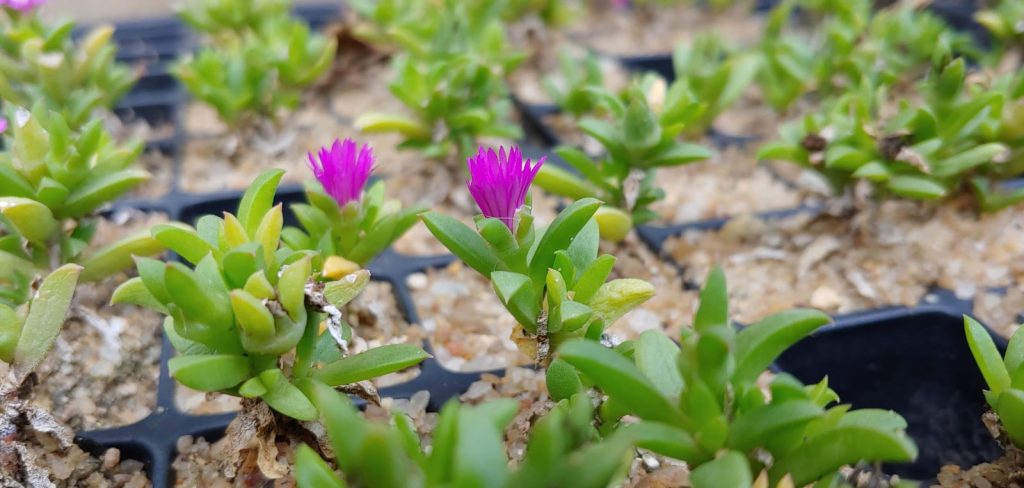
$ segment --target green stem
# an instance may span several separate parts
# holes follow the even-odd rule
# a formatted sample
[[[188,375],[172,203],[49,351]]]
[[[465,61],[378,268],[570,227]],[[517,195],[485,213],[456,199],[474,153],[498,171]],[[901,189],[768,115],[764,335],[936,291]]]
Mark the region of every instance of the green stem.
[[[307,321],[303,335],[296,347],[296,354],[292,372],[292,377],[302,377],[307,376],[312,369],[317,340],[319,333],[319,325],[322,314],[312,307],[306,306],[307,317]]]

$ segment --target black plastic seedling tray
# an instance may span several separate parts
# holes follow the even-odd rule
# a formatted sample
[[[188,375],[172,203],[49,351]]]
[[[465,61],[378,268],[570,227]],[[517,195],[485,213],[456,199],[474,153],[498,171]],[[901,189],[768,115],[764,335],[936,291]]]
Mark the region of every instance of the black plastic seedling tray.
[[[954,462],[966,466],[998,455],[979,418],[984,409],[981,379],[966,347],[959,315],[969,310],[969,304],[938,292],[934,303],[920,307],[875,310],[837,318],[834,324],[795,346],[772,368],[778,372],[788,372],[806,382],[817,381],[825,374],[843,399],[857,407],[892,408],[909,419],[910,433],[921,449],[921,458],[913,465],[893,466],[888,470],[921,480],[934,476],[943,463]],[[167,64],[193,48],[187,29],[176,19],[130,23],[120,26],[115,37],[126,61],[138,63],[146,69],[138,87],[118,106],[119,115],[173,124],[175,136],[149,143],[151,149],[163,151],[174,161],[176,176],[165,197],[122,201],[115,205],[165,213],[169,219],[192,223],[201,215],[235,211],[241,192],[224,192],[200,195],[180,193],[177,179],[184,140],[180,119],[186,96],[174,79],[167,74]],[[134,425],[83,432],[77,437],[84,447],[97,454],[112,446],[120,449],[125,457],[143,461],[155,488],[174,485],[172,466],[178,440],[184,434],[213,440],[220,437],[235,414],[190,415],[175,407],[175,383],[168,375],[167,360],[175,354],[168,341],[163,341],[156,406],[152,414]],[[390,284],[401,312],[409,323],[421,323],[406,281],[410,274],[448,265],[454,256],[414,257],[401,255],[389,249],[368,266],[374,279]],[[420,374],[408,382],[383,389],[381,395],[402,398],[424,389],[430,392],[429,411],[436,411],[444,402],[463,393],[482,374],[451,372],[431,358],[420,365]],[[637,230],[643,243],[658,254],[667,238],[690,229],[713,230],[722,227],[726,218],[664,227],[645,226]],[[546,137],[536,115],[552,108],[522,107],[525,133],[547,149],[558,141]],[[337,4],[296,9],[316,28],[341,15]],[[304,200],[300,188],[282,186],[276,198],[286,205]],[[814,206],[766,213],[763,217],[784,217],[799,212],[815,212]],[[295,224],[291,215],[286,211],[287,224]]]

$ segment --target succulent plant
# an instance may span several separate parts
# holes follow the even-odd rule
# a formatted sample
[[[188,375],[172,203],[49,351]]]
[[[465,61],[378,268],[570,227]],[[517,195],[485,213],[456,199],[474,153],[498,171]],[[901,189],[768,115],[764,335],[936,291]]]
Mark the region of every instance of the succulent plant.
[[[1007,438],[997,438],[1001,442],[1024,449],[1024,373],[1024,334],[1019,329],[1012,336],[1006,350],[1005,355],[1001,355],[988,331],[976,320],[965,315],[964,320],[965,335],[972,354],[988,386],[984,393],[986,401],[998,417],[1002,428],[1001,433],[1005,433]]]
[[[100,249],[90,249],[89,245],[96,231],[97,211],[150,177],[146,171],[131,167],[143,148],[138,140],[125,146],[115,143],[98,119],[89,123],[78,132],[73,132],[61,113],[48,111],[44,102],[39,102],[32,111],[18,109],[5,138],[5,149],[0,151],[0,202],[0,270],[0,302],[15,306],[29,299],[31,282],[38,276],[67,263],[77,263],[85,268],[80,272],[82,281],[96,281],[130,267],[132,255],[149,256],[161,253],[164,247],[146,234],[133,235]]]
[[[296,204],[291,207],[303,229],[289,227],[282,232],[282,239],[290,249],[318,250],[338,265],[365,266],[373,259],[419,221],[419,215],[424,210],[418,207],[403,209],[397,200],[385,200],[384,181],[377,181],[364,191],[375,160],[372,148],[364,144],[359,150],[355,141],[347,138],[344,142],[336,140],[332,146],[322,148],[317,156],[309,155],[311,169],[319,182],[306,184],[307,204]]]
[[[115,61],[116,48],[111,41],[114,29],[108,26],[96,27],[78,42],[73,41],[71,36],[75,23],[67,21],[52,26],[39,19],[31,8],[41,2],[22,1],[10,4],[8,8],[0,8],[0,98],[13,105],[27,107],[42,102],[47,109],[59,112],[72,130],[77,130],[90,121],[95,111],[111,109],[118,100],[134,86],[138,75],[133,69]]]
[[[972,188],[982,210],[995,211],[1024,199],[1023,191],[1006,192],[997,187],[1000,181],[1018,174],[1024,162],[1018,157],[1011,160],[1014,128],[1020,124],[1011,116],[1003,120],[1004,107],[1016,107],[1020,102],[1006,99],[1008,95],[1024,93],[1019,82],[1008,81],[1002,86],[973,83],[968,80],[965,61],[960,57],[932,73],[922,84],[923,101],[919,102],[901,101],[896,115],[883,119],[878,116],[874,94],[852,93],[840,98],[831,109],[821,114],[807,115],[802,122],[785,126],[781,130],[784,141],[765,145],[759,152],[758,158],[788,160],[820,172],[840,193],[855,181],[867,181],[879,196],[891,195],[929,201],[951,195],[966,187]]]
[[[406,344],[387,345],[349,356],[346,348],[352,332],[338,311],[365,288],[370,274],[364,270],[348,272],[322,270],[323,260],[316,252],[288,249],[279,245],[283,221],[283,207],[271,205],[283,170],[270,170],[257,177],[240,202],[237,215],[203,216],[193,228],[183,224],[167,224],[154,227],[151,234],[191,265],[140,258],[135,261],[140,275],[122,284],[115,292],[111,302],[139,304],[167,315],[163,331],[179,354],[168,363],[171,376],[190,388],[260,400],[279,413],[296,420],[314,420],[319,415],[310,399],[295,385],[303,381],[316,381],[335,387],[352,384],[413,366],[428,356],[418,347]]]
[[[639,446],[688,463],[694,488],[749,487],[762,471],[772,487],[786,479],[789,486],[807,486],[818,481],[835,479],[840,466],[865,461],[906,462],[916,458],[917,448],[905,434],[906,421],[893,411],[870,409],[851,410],[850,405],[832,405],[839,399],[825,381],[807,387],[791,376],[782,373],[771,379],[766,392],[757,379],[785,349],[830,321],[829,316],[815,310],[793,310],[772,315],[737,332],[729,320],[725,277],[720,269],[713,269],[703,288],[692,328],[684,327],[678,345],[658,331],[647,331],[634,341],[628,341],[612,349],[593,341],[571,340],[559,347],[548,375],[549,390],[555,399],[573,396],[593,384],[608,398],[597,410],[603,433],[629,432]]]
[[[244,128],[266,119],[276,119],[284,109],[294,108],[300,101],[304,90],[318,80],[333,63],[337,41],[312,32],[306,23],[286,15],[291,1],[271,0],[250,3],[246,0],[202,0],[195,9],[184,11],[182,15],[189,23],[208,35],[211,42],[196,53],[178,62],[173,69],[175,75],[195,98],[213,107],[224,122],[236,128]]]
[[[872,2],[865,0],[838,2],[831,0],[782,0],[771,13],[759,48],[761,69],[758,75],[759,86],[765,99],[779,112],[787,112],[797,100],[813,94],[812,103],[820,103],[852,91],[874,91],[880,89],[906,89],[908,85],[930,69],[943,66],[955,56],[975,58],[981,55],[969,36],[955,31],[940,18],[928,12],[899,2],[874,12]],[[786,33],[783,28],[792,21],[796,8],[813,17],[814,35],[809,36]]]
[[[361,115],[354,124],[364,132],[397,132],[405,138],[400,148],[416,149],[428,157],[442,159],[468,156],[484,137],[516,139],[522,135],[520,127],[510,121],[512,105],[504,77],[525,57],[509,46],[496,4],[488,2],[462,2],[454,0],[443,0],[437,8],[429,9],[417,18],[409,18],[385,29],[389,40],[399,46],[401,51],[393,60],[394,80],[388,85],[393,95],[408,108],[405,114],[371,112]]]
[[[541,168],[536,181],[537,186],[551,193],[573,199],[598,198],[606,204],[597,217],[602,238],[614,241],[622,240],[632,227],[657,219],[657,214],[648,206],[664,197],[664,191],[656,186],[657,168],[682,165],[709,158],[713,153],[700,145],[680,141],[679,136],[705,112],[707,106],[699,102],[684,81],[677,81],[666,89],[664,80],[652,74],[636,81],[621,97],[605,91],[590,90],[608,110],[611,120],[588,117],[578,122],[581,130],[601,143],[606,153],[595,161],[580,149],[562,145],[554,151],[576,171],[578,175],[551,165]]]
[[[292,4],[292,0],[189,0],[179,10],[179,17],[194,30],[210,37],[236,37],[248,33],[258,33],[265,22],[272,22],[274,18],[287,17]]]
[[[525,202],[531,179],[543,163],[543,159],[531,167],[529,158],[524,162],[519,149],[513,148],[510,152],[481,149],[476,158],[470,158],[471,191],[483,213],[476,221],[476,231],[454,218],[433,212],[422,215],[424,222],[437,239],[468,265],[489,279],[498,297],[519,324],[516,332],[521,350],[543,364],[547,362],[550,348],[569,338],[583,336],[597,340],[605,330],[623,315],[654,295],[654,287],[643,280],[621,279],[606,282],[616,260],[610,255],[598,256],[599,237],[597,223],[593,218],[602,203],[592,198],[581,199],[566,207],[545,230],[535,230],[529,205]]]
[[[517,402],[510,399],[496,400],[472,407],[450,402],[442,408],[429,450],[422,446],[411,420],[402,413],[395,414],[391,423],[366,421],[347,400],[323,385],[310,385],[311,396],[317,399],[342,476],[338,475],[310,446],[304,445],[297,451],[295,473],[299,488],[382,487],[443,487],[447,486],[523,488],[541,486],[572,486],[586,488],[603,488],[621,478],[625,471],[631,444],[627,435],[614,435],[601,441],[590,423],[593,409],[588,396],[581,395],[562,401],[533,425],[524,459],[512,469],[505,451],[503,431],[517,413]]]
[[[6,461],[0,464],[0,478],[13,486],[22,486],[20,482],[29,482],[39,485],[51,482],[47,472],[35,469],[37,458],[29,447],[31,440],[27,432],[35,431],[48,433],[64,449],[73,443],[73,433],[44,409],[32,404],[30,376],[46,357],[56,341],[71,305],[81,267],[74,264],[67,264],[55,270],[39,283],[32,299],[14,308],[0,302],[0,361],[10,368],[0,381],[0,431],[5,433],[0,448],[0,456]]]
[[[0,383],[0,403],[7,402],[28,376],[43,361],[53,345],[65,321],[82,268],[74,264],[66,264],[55,270],[44,278],[35,290],[31,299],[15,308],[0,302],[0,360],[11,367],[12,374]]]
[[[577,119],[600,108],[591,90],[603,88],[604,78],[597,55],[589,52],[584,59],[578,60],[569,52],[564,50],[558,53],[561,81],[549,76],[543,80],[545,90],[559,108],[565,113]]]
[[[698,120],[686,127],[688,132],[705,131],[713,125],[715,118],[737,101],[757,75],[760,61],[756,55],[742,53],[725,43],[719,36],[708,33],[701,33],[692,42],[680,44],[675,50],[673,56],[673,65],[677,79],[683,79],[697,99],[707,106]]]
[[[978,11],[975,15],[975,20],[986,28],[999,44],[1000,51],[1005,51],[1015,49],[1019,51],[1024,47],[1024,5],[1014,0],[999,0],[991,3],[990,7]]]

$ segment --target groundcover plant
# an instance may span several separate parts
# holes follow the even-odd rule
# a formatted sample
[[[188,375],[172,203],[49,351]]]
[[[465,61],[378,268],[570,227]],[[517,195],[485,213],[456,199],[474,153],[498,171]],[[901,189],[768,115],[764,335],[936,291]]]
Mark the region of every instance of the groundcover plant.
[[[857,334],[857,319],[796,306],[843,301],[825,286],[783,305],[767,289],[727,288],[723,266],[789,265],[769,224],[750,216],[665,226],[659,205],[686,191],[724,201],[762,191],[749,177],[754,171],[791,190],[798,208],[781,210],[800,256],[792,260],[802,280],[820,263],[871,238],[896,248],[912,224],[935,236],[953,212],[982,250],[1024,251],[1014,237],[1024,194],[1024,85],[1020,2],[1003,0],[957,18],[912,2],[784,0],[755,14],[752,2],[513,0],[348,0],[345,17],[320,32],[286,0],[188,0],[173,24],[197,34],[195,50],[169,53],[153,48],[164,33],[131,31],[155,65],[128,61],[111,26],[84,31],[39,13],[43,0],[0,0],[0,486],[119,486],[183,484],[324,487],[768,487],[912,486],[891,470],[942,444],[915,431],[922,412],[841,402],[851,377],[797,374],[784,360],[822,334]],[[172,419],[195,423],[197,439],[163,439],[169,472],[100,475],[123,454],[88,444],[38,403],[39,386],[71,372],[45,362],[75,353],[65,322],[87,316],[82,296],[160,315],[163,326],[124,320],[116,325],[153,330],[152,365],[179,386],[240,404],[238,415],[206,418],[160,407],[138,427]],[[954,412],[958,421],[989,429],[1006,455],[981,467],[933,468],[939,486],[955,485],[953,470],[996,486],[1024,468],[1024,333],[1013,333],[1004,352],[982,322],[965,316],[963,339],[989,389],[977,393],[991,411]],[[244,192],[207,195],[177,192],[186,144],[204,138],[185,106],[190,96],[228,127],[232,177],[251,182]],[[172,186],[161,199],[123,199],[151,176],[135,164],[147,148],[126,120],[148,103],[166,109],[164,155],[174,163]],[[1020,269],[1009,265],[984,276],[953,277],[960,298],[1004,294],[1004,316],[1019,312]],[[476,343],[518,354],[516,366],[480,374],[446,370],[442,359],[477,360]],[[170,217],[138,234],[97,235],[127,207]],[[617,57],[588,42],[601,36],[627,51],[638,34],[660,50],[654,55]],[[390,248],[401,238],[449,250],[445,256],[406,256]],[[751,252],[715,255],[692,243],[712,239],[753,245]],[[832,272],[865,297],[875,292],[857,268]],[[572,136],[553,146],[543,114],[558,114]],[[762,296],[767,317],[743,325],[731,320]],[[390,314],[409,323],[371,331],[361,314]],[[879,207],[903,212],[876,232],[865,223]],[[162,432],[147,432],[124,456],[151,451]],[[620,85],[602,70],[609,63],[635,68]],[[78,463],[59,457],[78,443],[95,451]],[[951,27],[973,17],[982,28],[968,34]],[[929,274],[907,286],[951,285]],[[871,365],[853,364],[859,373],[890,379]],[[933,377],[899,387],[910,397]],[[466,186],[431,200],[452,179]],[[458,328],[479,320],[487,335]],[[248,146],[268,149],[252,164]],[[821,218],[840,222],[821,236]],[[967,269],[974,256],[948,256]],[[97,472],[70,476],[76,463]],[[711,269],[702,286],[692,271]],[[280,183],[306,178],[301,190]],[[305,172],[284,176],[298,162]]]

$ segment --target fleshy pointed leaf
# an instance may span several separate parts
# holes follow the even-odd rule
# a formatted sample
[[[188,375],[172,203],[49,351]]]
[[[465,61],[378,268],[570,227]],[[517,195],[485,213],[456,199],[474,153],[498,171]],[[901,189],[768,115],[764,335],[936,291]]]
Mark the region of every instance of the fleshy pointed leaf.
[[[488,278],[492,272],[505,269],[504,265],[482,237],[467,226],[454,218],[433,212],[427,212],[421,216],[425,224],[437,239],[454,254],[475,270]]]
[[[151,236],[149,232],[143,232],[126,238],[99,249],[80,263],[84,269],[80,277],[81,281],[95,281],[110,276],[131,266],[135,256],[149,257],[158,255],[165,250],[165,246],[157,240]]]
[[[254,239],[256,231],[267,212],[271,209],[278,184],[284,174],[284,170],[278,169],[272,169],[263,172],[256,178],[246,191],[239,205],[237,216],[238,220],[246,231],[250,239]]]
[[[140,306],[154,310],[166,315],[168,312],[164,304],[157,300],[147,288],[141,278],[137,277],[128,280],[117,287],[111,297],[111,304],[119,304],[126,303]]]
[[[972,318],[964,315],[964,329],[969,347],[991,391],[997,395],[1010,388],[1011,384],[1011,379],[1000,354],[987,330],[978,322]]]
[[[243,382],[251,376],[251,367],[249,359],[244,356],[220,354],[213,355],[189,355],[172,358],[168,361],[168,366],[171,377],[188,387],[201,391],[217,391],[233,387]]]
[[[738,383],[754,381],[772,362],[788,348],[814,331],[831,322],[830,316],[816,310],[806,309],[796,309],[775,314],[743,329],[736,336],[735,346],[737,366],[732,379]]]
[[[382,375],[402,370],[415,365],[430,356],[419,347],[411,344],[392,344],[374,348],[359,354],[347,357],[330,364],[315,372],[313,377],[329,385],[334,386],[344,385],[375,378]]]
[[[14,354],[13,365],[16,377],[20,380],[33,371],[46,356],[53,344],[63,325],[73,297],[78,278],[82,268],[74,264],[67,264],[54,271],[45,278],[31,301]]]
[[[673,398],[678,397],[682,390],[684,385],[683,379],[676,364],[679,353],[679,347],[666,336],[659,331],[645,331],[638,340],[636,349],[634,353],[637,366],[644,374],[666,397]]]
[[[303,444],[297,449],[295,457],[295,480],[299,488],[344,488],[347,486],[322,459],[318,456],[314,450],[307,445]]]
[[[842,465],[855,464],[860,461],[907,462],[914,460],[917,455],[917,449],[913,442],[900,432],[895,432],[874,427],[856,425],[852,426],[839,426],[813,437],[778,461],[770,470],[773,479],[779,479],[785,474],[791,474],[795,486],[804,486],[839,469]]]
[[[736,451],[729,451],[712,461],[705,463],[694,469],[690,475],[690,480],[693,488],[749,488],[753,481],[747,459],[743,454]],[[802,483],[796,486],[803,486]]]
[[[40,245],[44,245],[57,229],[57,222],[49,209],[41,203],[27,198],[11,197],[2,197],[0,201],[0,213],[13,225],[16,232],[30,242]]]
[[[573,365],[611,397],[642,418],[676,424],[683,423],[683,419],[676,406],[661,393],[643,374],[634,364],[618,353],[589,340],[577,339],[566,342],[557,350],[558,357]]]

